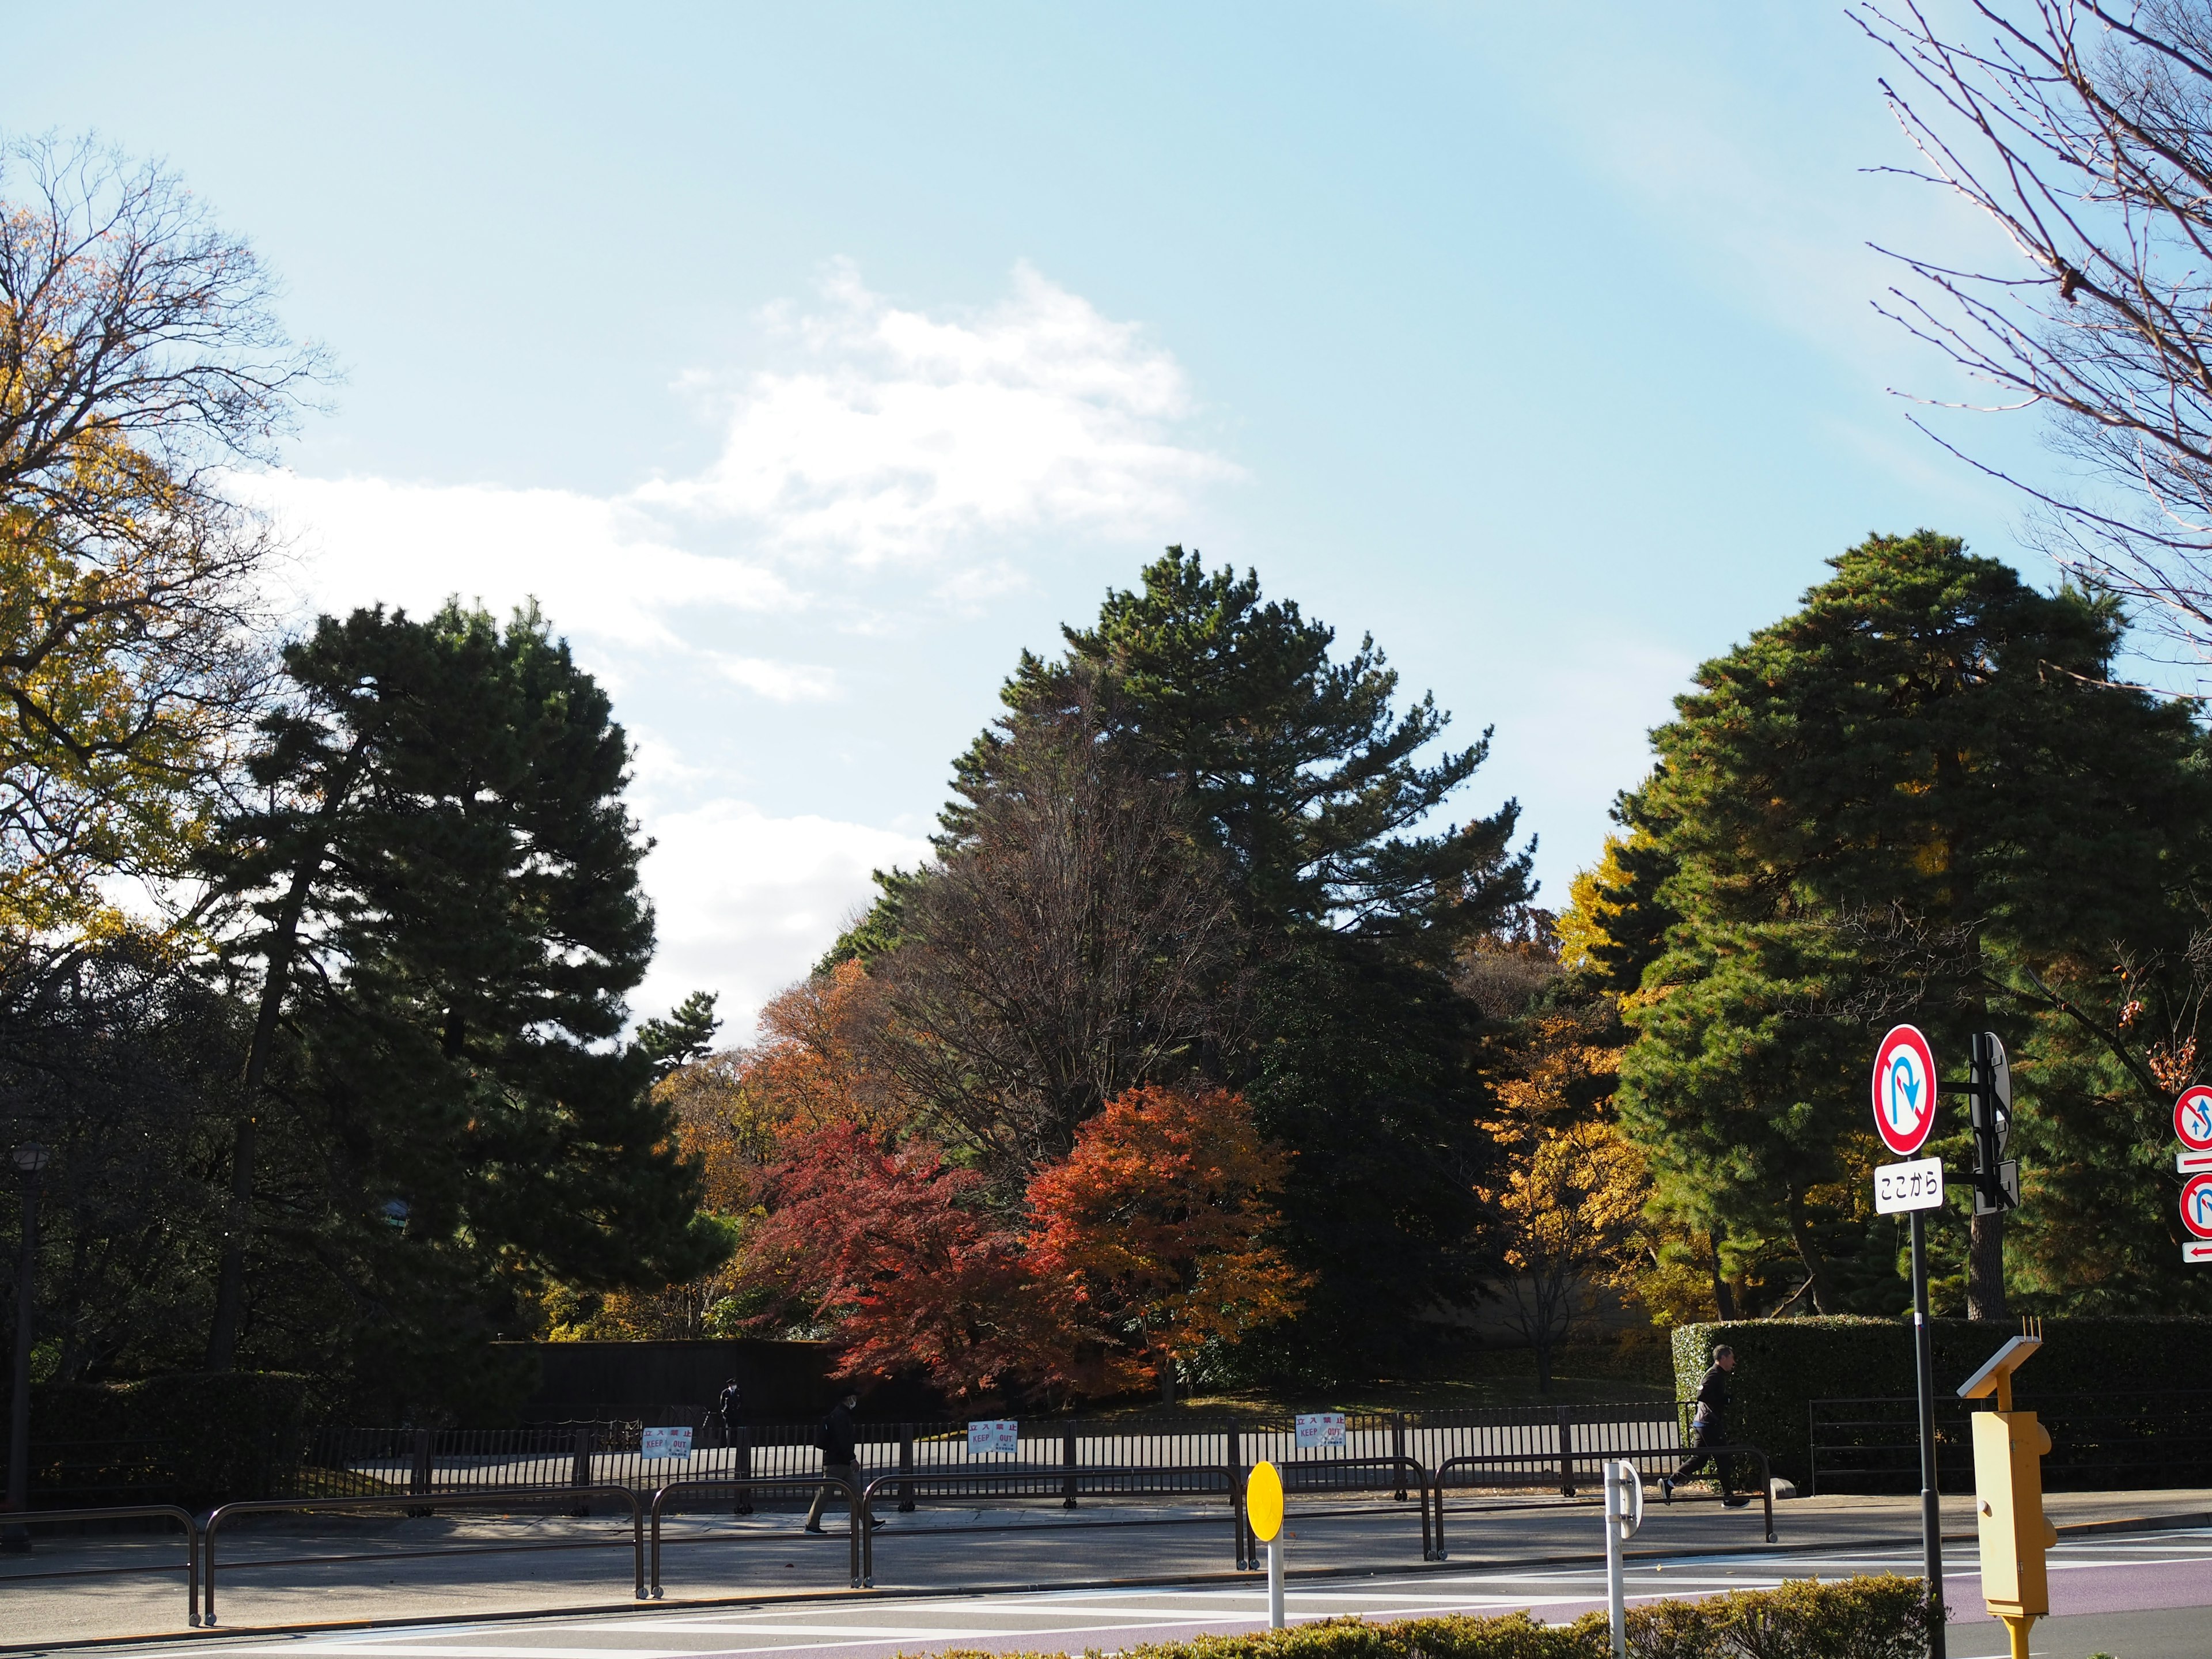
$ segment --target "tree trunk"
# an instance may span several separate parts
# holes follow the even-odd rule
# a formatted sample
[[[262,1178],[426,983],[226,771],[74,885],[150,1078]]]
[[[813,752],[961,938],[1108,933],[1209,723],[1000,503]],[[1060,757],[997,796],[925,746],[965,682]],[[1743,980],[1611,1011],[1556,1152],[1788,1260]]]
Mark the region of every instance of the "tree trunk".
[[[2003,1264],[2003,1214],[2000,1212],[1972,1217],[1967,1259],[1967,1316],[1970,1320],[2004,1320],[2008,1318]]]
[[[316,814],[317,837],[310,854],[297,866],[269,940],[264,981],[252,1038],[242,1078],[243,1109],[234,1130],[232,1192],[214,1310],[204,1358],[206,1370],[233,1370],[237,1340],[243,1322],[246,1255],[250,1246],[258,1107],[270,1054],[277,1030],[305,910],[328,855],[334,825],[366,763],[370,738],[365,732],[356,737]]]
[[[1708,1238],[1712,1285],[1717,1316],[1722,1321],[1734,1321],[1739,1316],[1732,1289],[1723,1275],[1716,1238],[1709,1233]]]
[[[1802,1194],[1792,1194],[1788,1205],[1787,1219],[1790,1234],[1807,1272],[1815,1312],[1824,1316],[1834,1311],[1825,1262],[1814,1244],[1804,1216]]]

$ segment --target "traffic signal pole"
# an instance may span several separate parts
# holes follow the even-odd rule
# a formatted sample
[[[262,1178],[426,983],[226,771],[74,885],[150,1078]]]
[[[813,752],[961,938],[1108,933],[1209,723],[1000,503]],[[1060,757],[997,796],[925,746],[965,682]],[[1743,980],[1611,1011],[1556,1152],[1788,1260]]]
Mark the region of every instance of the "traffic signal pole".
[[[1934,1411],[1934,1373],[1925,1246],[1924,1212],[1915,1210],[1909,1216],[1921,1462],[1921,1500],[1924,1579],[1936,1608],[1929,1629],[1929,1659],[1946,1659],[1940,1508]]]

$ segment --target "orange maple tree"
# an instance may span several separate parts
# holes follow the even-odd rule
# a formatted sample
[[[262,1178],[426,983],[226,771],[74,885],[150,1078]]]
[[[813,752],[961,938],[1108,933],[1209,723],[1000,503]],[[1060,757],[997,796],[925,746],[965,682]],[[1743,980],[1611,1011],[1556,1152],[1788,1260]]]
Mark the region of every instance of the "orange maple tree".
[[[1069,1158],[1036,1175],[1028,1187],[1027,1267],[1070,1328],[1103,1341],[1124,1383],[1191,1358],[1209,1340],[1237,1341],[1254,1328],[1297,1315],[1310,1282],[1266,1237],[1279,1219],[1272,1202],[1288,1175],[1289,1155],[1261,1138],[1241,1096],[1219,1088],[1140,1085],[1117,1096],[1081,1127]]]

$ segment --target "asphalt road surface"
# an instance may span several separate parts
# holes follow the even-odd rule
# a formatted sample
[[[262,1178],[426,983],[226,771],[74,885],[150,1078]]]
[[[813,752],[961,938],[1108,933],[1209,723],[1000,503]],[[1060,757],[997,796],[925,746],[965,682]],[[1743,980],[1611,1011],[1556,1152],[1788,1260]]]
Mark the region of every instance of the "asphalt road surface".
[[[684,1611],[669,1608],[287,1636],[256,1635],[114,1646],[101,1651],[191,1659],[278,1655],[345,1659],[684,1659],[805,1654],[826,1659],[882,1659],[956,1649],[1109,1653],[1146,1643],[1264,1627],[1265,1586],[1235,1585],[974,1595],[846,1597]],[[2212,1528],[2118,1534],[2063,1543],[2050,1556],[2054,1618],[2037,1625],[2031,1650],[2039,1659],[2082,1659],[2101,1651],[2120,1659],[2204,1659],[2212,1653]],[[1301,1621],[1355,1614],[1376,1620],[1455,1613],[1493,1614],[1523,1609],[1546,1622],[1562,1622],[1603,1605],[1602,1567],[1440,1571],[1295,1581],[1286,1595],[1290,1619]],[[1917,1548],[1736,1553],[1634,1563],[1627,1577],[1631,1598],[1642,1601],[1771,1586],[1786,1578],[1917,1571]],[[1948,1648],[1953,1659],[1988,1659],[2008,1652],[2002,1627],[1981,1613],[1978,1580],[1972,1573],[1947,1577],[1947,1599],[1956,1611]]]

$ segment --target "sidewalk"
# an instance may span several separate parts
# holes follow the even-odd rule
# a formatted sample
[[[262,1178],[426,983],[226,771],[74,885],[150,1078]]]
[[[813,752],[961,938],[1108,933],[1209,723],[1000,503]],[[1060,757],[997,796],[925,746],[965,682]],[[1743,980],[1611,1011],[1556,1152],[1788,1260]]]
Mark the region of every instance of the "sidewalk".
[[[476,1515],[422,1518],[264,1517],[221,1536],[217,1580],[220,1631],[635,1607],[629,1518]],[[1069,1514],[1055,1507],[927,1506],[912,1516],[890,1515],[875,1543],[876,1589],[900,1593],[1235,1577],[1227,1506],[1098,1504]],[[0,1648],[185,1632],[182,1536],[44,1536],[32,1555],[0,1557]],[[840,1523],[825,1538],[800,1535],[795,1510],[744,1517],[687,1516],[664,1523],[663,1610],[688,1602],[848,1595],[848,1541]],[[1602,1553],[1595,1501],[1473,1497],[1452,1506],[1446,1524],[1450,1560],[1429,1569],[1443,1574],[1502,1565],[1591,1559]],[[1419,1507],[1382,1500],[1346,1501],[1293,1500],[1287,1531],[1291,1575],[1421,1571]],[[1845,1548],[1917,1540],[1918,1498],[1825,1497],[1776,1504],[1779,1548]],[[1766,1550],[1758,1507],[1729,1511],[1703,1498],[1649,1505],[1631,1558]],[[2046,1509],[2061,1529],[2159,1518],[2174,1525],[2212,1524],[2212,1490],[2052,1494]],[[1972,1560],[1973,1499],[1967,1495],[1944,1500],[1948,1566]]]

